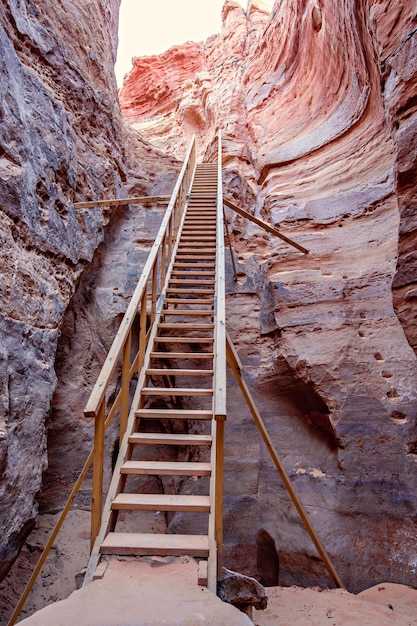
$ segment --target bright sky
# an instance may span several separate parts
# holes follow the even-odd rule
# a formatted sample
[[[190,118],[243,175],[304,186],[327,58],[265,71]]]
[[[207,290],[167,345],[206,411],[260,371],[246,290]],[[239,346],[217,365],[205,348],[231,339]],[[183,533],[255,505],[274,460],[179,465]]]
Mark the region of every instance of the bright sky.
[[[165,51],[174,45],[184,43],[188,41],[203,41],[209,36],[219,32],[221,27],[221,10],[225,0],[122,0],[120,9],[118,58],[115,68],[118,85],[121,86],[124,76],[131,68],[131,57],[159,54]],[[246,9],[248,0],[237,0]]]

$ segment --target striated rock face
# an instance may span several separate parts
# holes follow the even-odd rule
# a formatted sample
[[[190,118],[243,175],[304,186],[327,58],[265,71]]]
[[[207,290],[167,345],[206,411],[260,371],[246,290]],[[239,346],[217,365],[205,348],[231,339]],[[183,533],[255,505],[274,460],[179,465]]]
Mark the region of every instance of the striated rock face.
[[[0,7],[0,235],[1,244],[0,277],[0,466],[0,578],[9,567],[37,514],[36,497],[42,486],[42,474],[47,465],[47,438],[45,425],[56,383],[54,364],[61,323],[80,275],[91,262],[98,245],[102,242],[111,213],[102,209],[74,210],[73,201],[126,195],[130,188],[143,193],[156,181],[154,157],[158,154],[125,127],[121,118],[113,69],[116,53],[119,0],[76,0],[70,3],[58,3],[48,0],[24,2],[5,0]],[[160,154],[157,161],[160,172],[164,170],[164,158]],[[165,159],[171,172],[174,167],[172,159]],[[136,158],[140,165],[133,169]]]
[[[245,12],[236,2],[228,0],[223,9],[223,32],[201,43],[173,49],[161,57],[137,59],[120,93],[122,112],[131,125],[170,154],[180,156],[191,133],[197,133],[201,153],[209,157],[216,129],[222,127],[224,140],[225,195],[243,208],[275,224],[310,250],[307,257],[227,211],[241,270],[238,284],[230,277],[228,289],[228,326],[244,364],[246,375],[277,448],[307,510],[346,585],[354,592],[384,579],[417,586],[415,539],[417,517],[416,480],[417,444],[417,381],[415,311],[417,105],[415,99],[417,75],[415,2],[410,1],[352,0],[342,3],[325,0],[276,2],[271,13],[254,0]],[[325,584],[329,581],[260,441],[234,382],[230,380],[226,449],[225,507],[225,566],[265,580],[285,584]],[[149,106],[150,98],[160,92],[160,105]],[[187,64],[181,63],[181,53],[187,53]]]

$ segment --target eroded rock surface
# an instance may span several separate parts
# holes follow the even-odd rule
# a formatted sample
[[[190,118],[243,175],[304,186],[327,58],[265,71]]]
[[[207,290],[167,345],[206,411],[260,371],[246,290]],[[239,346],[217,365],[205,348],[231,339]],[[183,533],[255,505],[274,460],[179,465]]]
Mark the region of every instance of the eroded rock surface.
[[[245,12],[236,2],[228,0],[223,9],[223,31],[202,44],[185,47],[197,69],[192,77],[189,64],[182,70],[179,47],[163,55],[164,72],[159,82],[160,58],[137,59],[120,93],[121,108],[128,121],[159,146],[177,157],[191,133],[196,132],[202,153],[210,159],[216,128],[223,128],[226,197],[245,209],[271,222],[311,251],[305,256],[227,210],[240,266],[240,279],[236,285],[230,278],[228,292],[228,327],[244,365],[246,375],[275,444],[303,502],[346,585],[355,592],[384,578],[417,586],[415,553],[417,428],[417,385],[415,313],[416,105],[416,18],[414,2],[393,3],[383,0],[336,2],[325,0],[276,2],[271,12],[254,0]],[[225,515],[225,566],[269,580],[279,575],[280,584],[328,584],[328,578],[276,474],[235,385],[231,379],[226,442]],[[163,110],[139,104],[136,96],[145,86],[137,79],[146,71],[153,94],[164,88]]]
[[[61,323],[80,275],[91,262],[111,217],[111,212],[102,208],[75,210],[72,202],[83,200],[126,196],[130,188],[144,194],[157,181],[156,162],[161,176],[164,158],[148,145],[125,127],[121,117],[113,68],[116,54],[119,0],[81,0],[58,4],[48,0],[24,2],[7,0],[0,6],[0,234],[1,246],[0,287],[1,292],[0,333],[0,465],[2,472],[0,487],[0,577],[6,572],[37,515],[36,498],[42,486],[42,475],[47,465],[47,437],[45,424],[56,384],[54,365]],[[175,169],[172,159],[165,159],[169,170]],[[63,442],[69,433],[64,429]]]

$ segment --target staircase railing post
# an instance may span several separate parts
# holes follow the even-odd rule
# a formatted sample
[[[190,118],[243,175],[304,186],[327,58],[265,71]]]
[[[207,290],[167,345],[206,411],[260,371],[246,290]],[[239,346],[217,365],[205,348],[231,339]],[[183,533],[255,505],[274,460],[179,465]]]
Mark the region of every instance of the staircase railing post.
[[[104,449],[105,419],[105,396],[104,396],[95,417],[94,443],[93,458],[92,498],[91,525],[90,546],[90,550],[92,550],[95,540],[100,530],[102,513],[103,481]]]
[[[129,399],[130,377],[130,368],[131,346],[131,329],[127,335],[123,350],[122,365],[121,388],[121,397],[120,420],[120,435],[119,440],[122,441],[127,425],[129,409]]]
[[[215,421],[215,465],[216,469],[214,485],[215,489],[214,504],[214,529],[217,552],[217,581],[221,578],[222,569],[223,519],[223,483],[224,451],[224,424],[226,417],[226,324],[225,301],[225,257],[224,234],[222,181],[222,157],[221,130],[218,134],[217,200],[216,275],[214,317],[215,326],[214,337],[214,361],[215,365],[214,382],[214,405],[213,409]]]

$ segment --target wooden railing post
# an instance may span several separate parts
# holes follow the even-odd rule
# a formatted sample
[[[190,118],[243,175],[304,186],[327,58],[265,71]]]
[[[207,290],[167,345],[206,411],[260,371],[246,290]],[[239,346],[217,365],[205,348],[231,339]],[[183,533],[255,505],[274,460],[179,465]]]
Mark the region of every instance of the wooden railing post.
[[[129,409],[129,401],[130,379],[131,379],[130,372],[131,344],[131,338],[132,334],[130,329],[123,348],[122,372],[121,379],[121,397],[120,420],[120,442],[122,441],[127,425]]]
[[[140,321],[139,336],[139,349],[138,370],[139,374],[143,365],[145,356],[146,346],[147,307],[147,289],[145,288],[140,305],[140,315],[139,317]]]
[[[95,418],[93,462],[92,497],[91,525],[90,546],[90,550],[92,550],[95,540],[100,530],[102,513],[103,481],[104,449],[105,419],[105,396],[103,398]]]
[[[219,130],[218,139],[217,199],[216,275],[214,317],[215,326],[214,337],[214,388],[213,407],[215,435],[215,451],[214,508],[214,536],[217,549],[217,563],[216,572],[217,580],[221,579],[222,567],[223,521],[223,490],[224,458],[224,424],[226,417],[226,324],[225,301],[225,258],[222,181],[222,157],[221,134]]]

